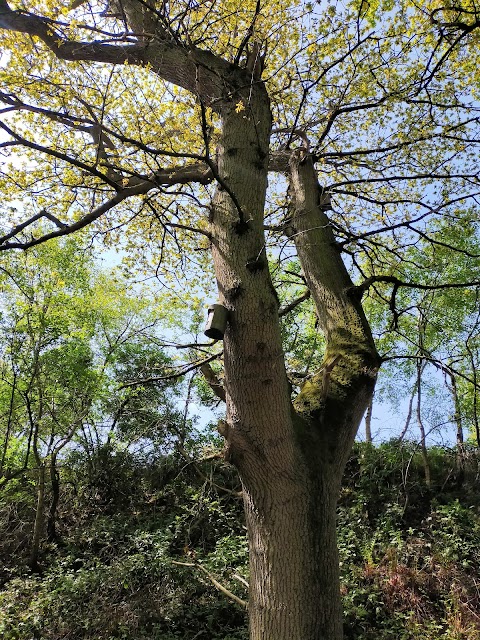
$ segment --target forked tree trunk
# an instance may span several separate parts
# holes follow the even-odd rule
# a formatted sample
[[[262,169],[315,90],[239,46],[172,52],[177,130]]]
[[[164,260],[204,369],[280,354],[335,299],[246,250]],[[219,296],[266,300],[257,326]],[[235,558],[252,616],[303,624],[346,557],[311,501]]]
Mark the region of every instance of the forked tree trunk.
[[[243,485],[250,552],[250,583],[249,606],[251,640],[341,640],[342,625],[335,524],[337,500],[343,469],[357,428],[373,389],[378,360],[359,302],[349,295],[352,285],[338,253],[331,245],[331,232],[312,237],[310,227],[318,228],[318,186],[312,163],[307,164],[307,180],[297,165],[294,184],[297,195],[310,191],[311,208],[299,226],[299,256],[325,328],[328,345],[323,370],[306,385],[293,408],[285,370],[278,316],[278,302],[270,277],[265,253],[263,216],[266,188],[270,116],[267,96],[260,85],[243,98],[247,110],[237,113],[233,107],[223,112],[223,134],[218,149],[218,171],[224,184],[215,195],[211,217],[212,247],[220,300],[229,310],[229,322],[224,343],[227,414],[225,433],[228,455],[239,471]],[[325,267],[329,277],[323,282],[318,279]],[[320,267],[312,271],[312,264],[321,259]],[[229,191],[234,192],[237,203],[233,203]]]

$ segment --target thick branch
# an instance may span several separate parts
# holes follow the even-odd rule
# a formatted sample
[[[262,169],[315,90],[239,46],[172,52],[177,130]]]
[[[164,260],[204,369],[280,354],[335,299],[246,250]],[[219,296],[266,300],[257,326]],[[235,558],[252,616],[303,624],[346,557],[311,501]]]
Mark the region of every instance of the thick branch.
[[[74,61],[85,60],[115,64],[127,63],[137,65],[142,65],[146,63],[145,56],[145,45],[113,45],[95,41],[91,42],[80,42],[68,40],[55,28],[55,24],[46,18],[19,11],[12,11],[5,0],[0,0],[0,28],[30,35],[40,38],[56,56],[61,59]]]
[[[335,245],[333,232],[328,218],[322,208],[322,194],[311,157],[297,158],[291,160],[290,188],[293,195],[293,236],[300,262],[315,304],[320,324],[326,337],[326,349],[322,370],[305,383],[295,402],[296,409],[303,415],[320,423],[329,435],[329,447],[341,442],[340,450],[348,450],[372,392],[380,360],[375,348],[369,327],[359,300],[347,295],[347,291],[352,285],[348,272]],[[332,423],[336,425],[335,432],[330,430]]]
[[[25,249],[42,243],[53,238],[68,235],[89,225],[119,204],[130,197],[146,194],[151,190],[161,185],[166,186],[196,182],[206,185],[212,178],[210,171],[203,165],[198,164],[161,170],[152,175],[148,180],[138,179],[138,183],[120,190],[116,195],[77,221],[71,224],[67,224],[60,221],[54,216],[45,212],[33,216],[28,220],[22,223],[0,238],[0,251],[11,249]],[[9,242],[10,239],[42,217],[46,217],[55,222],[57,230],[51,232],[29,240],[21,241],[21,240]]]
[[[183,46],[175,40],[156,22],[155,33],[144,33],[141,3],[124,2],[126,12],[132,31],[138,33],[138,44],[127,45],[114,45],[96,41],[90,42],[81,42],[70,40],[60,31],[55,23],[49,19],[20,11],[12,11],[5,0],[0,0],[0,28],[39,37],[58,59],[77,61],[93,61],[112,64],[128,64],[144,66],[149,64],[154,72],[165,80],[183,88],[192,93],[201,97],[204,104],[220,111],[223,103],[235,104],[240,89],[251,86],[251,76],[245,71],[208,51],[204,51],[194,46]]]

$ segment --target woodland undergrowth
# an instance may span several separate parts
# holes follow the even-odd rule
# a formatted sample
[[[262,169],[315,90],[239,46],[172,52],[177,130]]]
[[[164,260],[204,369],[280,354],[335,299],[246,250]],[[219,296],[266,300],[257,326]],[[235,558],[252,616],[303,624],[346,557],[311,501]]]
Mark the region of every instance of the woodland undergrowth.
[[[176,638],[238,640],[247,638],[247,621],[244,609],[214,588],[212,577],[241,599],[247,599],[248,557],[238,479],[232,467],[212,459],[194,466],[177,453],[147,458],[108,447],[98,451],[99,466],[73,453],[64,460],[60,470],[61,488],[57,541],[43,540],[40,569],[33,573],[26,564],[35,508],[31,481],[26,477],[7,484],[0,494],[0,636],[6,640],[172,640]],[[414,444],[393,442],[376,446],[357,444],[347,465],[338,512],[338,531],[346,640],[475,640],[480,637],[480,458],[477,451],[466,450],[462,460],[451,450],[439,448],[429,449],[432,480],[430,488],[425,483],[420,452]]]

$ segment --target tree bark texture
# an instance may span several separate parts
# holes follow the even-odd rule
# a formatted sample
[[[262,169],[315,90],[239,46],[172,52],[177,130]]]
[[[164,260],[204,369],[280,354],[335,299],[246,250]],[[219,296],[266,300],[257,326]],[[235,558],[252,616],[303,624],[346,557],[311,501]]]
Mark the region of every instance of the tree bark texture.
[[[323,372],[306,384],[296,403],[297,412],[292,405],[284,364],[278,316],[278,301],[269,275],[263,230],[263,216],[267,179],[267,156],[270,119],[267,96],[260,85],[250,96],[245,116],[232,109],[224,114],[223,133],[218,150],[218,170],[222,181],[235,193],[244,220],[226,190],[220,187],[215,195],[211,217],[212,248],[220,300],[229,309],[229,323],[224,342],[227,413],[225,434],[229,459],[236,465],[242,478],[250,551],[250,630],[252,640],[340,640],[342,631],[335,521],[337,500],[343,469],[358,425],[371,394],[379,362],[367,324],[358,301],[349,298],[350,279],[335,248],[330,229],[315,233],[320,221],[325,226],[318,200],[319,189],[313,165],[306,165],[306,176],[294,183],[298,211],[299,255],[325,329],[328,343]],[[302,198],[312,202],[309,211],[297,202]]]
[[[322,195],[311,157],[292,157],[290,179],[293,203],[293,234],[298,255],[305,277],[315,303],[320,325],[325,335],[326,345],[323,365],[318,373],[305,383],[295,402],[295,409],[308,420],[317,424],[322,443],[322,456],[324,463],[343,473],[343,468],[361,419],[372,396],[380,362],[366,318],[347,271],[336,245],[332,229],[328,218],[322,209]]]

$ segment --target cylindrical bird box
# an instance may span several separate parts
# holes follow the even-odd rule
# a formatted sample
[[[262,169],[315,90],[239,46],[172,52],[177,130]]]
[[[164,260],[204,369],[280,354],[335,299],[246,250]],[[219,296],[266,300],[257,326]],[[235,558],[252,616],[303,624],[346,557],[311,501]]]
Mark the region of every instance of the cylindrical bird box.
[[[322,187],[320,187],[321,192],[320,195],[320,209],[323,211],[328,211],[334,209],[332,208],[331,199],[331,194],[328,192]]]
[[[228,315],[228,310],[222,304],[214,304],[209,306],[207,320],[204,332],[205,335],[210,338],[215,340],[219,340],[223,339],[227,323]]]

